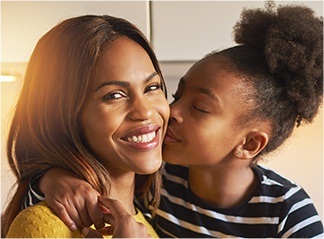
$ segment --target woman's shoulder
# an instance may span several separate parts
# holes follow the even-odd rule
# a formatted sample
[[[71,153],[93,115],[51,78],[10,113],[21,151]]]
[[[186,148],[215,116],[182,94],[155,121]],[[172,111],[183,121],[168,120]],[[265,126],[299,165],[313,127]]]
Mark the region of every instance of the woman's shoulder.
[[[16,238],[27,237],[31,238],[36,237],[58,237],[65,238],[82,237],[79,232],[71,232],[68,228],[52,210],[47,206],[45,202],[42,202],[27,208],[20,212],[16,217],[12,223],[10,227],[8,232],[7,237],[12,237]]]
[[[141,210],[137,208],[137,213],[134,217],[134,219],[138,222],[143,223],[146,227],[149,235],[153,238],[159,238],[159,237],[155,231],[152,226],[146,219]]]

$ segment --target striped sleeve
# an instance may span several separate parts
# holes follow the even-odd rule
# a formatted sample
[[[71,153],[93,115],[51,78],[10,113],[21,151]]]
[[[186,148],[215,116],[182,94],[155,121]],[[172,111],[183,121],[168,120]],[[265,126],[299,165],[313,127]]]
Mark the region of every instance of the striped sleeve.
[[[300,190],[295,190],[291,189],[286,195],[284,202],[281,208],[282,213],[279,224],[278,229],[278,236],[286,238],[290,237],[295,238],[304,238],[323,237],[323,226],[320,218],[314,206],[313,202],[302,188],[297,188]]]
[[[36,204],[40,202],[45,200],[44,194],[40,192],[38,186],[39,180],[43,174],[43,173],[38,175],[33,178],[32,179],[29,184],[28,189],[24,197],[23,202],[22,209],[24,209],[28,207]]]

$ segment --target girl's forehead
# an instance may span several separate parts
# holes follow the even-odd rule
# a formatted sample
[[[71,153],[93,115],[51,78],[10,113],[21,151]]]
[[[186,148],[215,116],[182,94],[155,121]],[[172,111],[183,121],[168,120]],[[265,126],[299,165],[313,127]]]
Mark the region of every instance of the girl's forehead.
[[[224,67],[223,68],[223,63],[213,59],[204,59],[200,61],[199,61],[192,66],[185,75],[184,77],[185,81],[193,81],[197,83],[202,83],[200,84],[209,83],[219,80],[219,76],[223,76],[231,73],[227,71],[226,71]]]
[[[207,57],[205,58],[200,60],[195,63],[187,72],[194,71],[202,73],[206,71],[218,70],[220,67],[220,69],[225,67],[228,62],[227,62],[221,58],[219,57]]]
[[[185,75],[178,85],[189,90],[197,91],[197,89],[204,89],[204,91],[209,91],[218,96],[222,98],[234,97],[236,95],[241,93],[246,86],[237,74],[231,71],[229,67],[224,66],[225,62],[221,60],[220,61],[213,59],[204,59],[204,60],[197,62]]]

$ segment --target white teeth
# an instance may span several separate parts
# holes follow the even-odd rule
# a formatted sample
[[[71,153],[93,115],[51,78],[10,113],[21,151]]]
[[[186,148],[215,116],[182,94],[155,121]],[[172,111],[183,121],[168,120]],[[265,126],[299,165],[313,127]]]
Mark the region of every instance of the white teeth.
[[[155,131],[150,133],[137,136],[127,137],[127,141],[129,142],[142,143],[146,143],[152,141],[156,135]]]

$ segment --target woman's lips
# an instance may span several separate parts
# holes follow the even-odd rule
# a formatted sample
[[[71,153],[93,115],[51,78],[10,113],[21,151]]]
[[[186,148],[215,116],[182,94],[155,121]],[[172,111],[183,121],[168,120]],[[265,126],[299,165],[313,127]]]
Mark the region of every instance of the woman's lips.
[[[145,143],[150,142],[155,138],[156,134],[156,132],[155,131],[145,134],[138,135],[134,135],[130,137],[125,138],[126,141],[128,142],[141,143]]]
[[[145,150],[149,150],[155,148],[160,145],[161,131],[161,127],[157,125],[149,125],[141,127],[140,127],[133,130],[121,138],[125,142],[130,146],[136,149]]]

